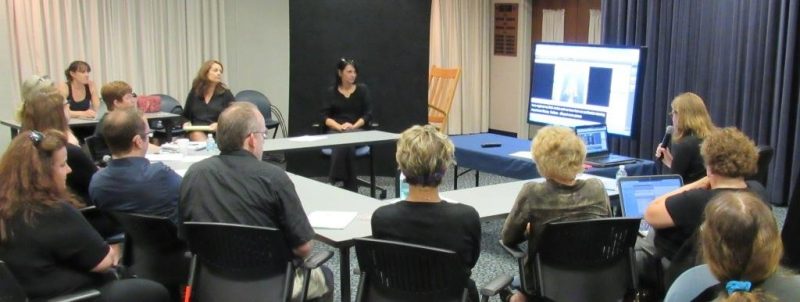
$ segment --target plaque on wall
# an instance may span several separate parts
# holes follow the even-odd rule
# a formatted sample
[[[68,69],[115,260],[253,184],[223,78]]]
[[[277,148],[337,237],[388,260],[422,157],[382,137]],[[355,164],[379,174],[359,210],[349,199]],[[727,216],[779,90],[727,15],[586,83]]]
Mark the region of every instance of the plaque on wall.
[[[494,55],[512,56],[516,56],[517,50],[518,20],[518,4],[514,3],[495,3],[494,22]]]

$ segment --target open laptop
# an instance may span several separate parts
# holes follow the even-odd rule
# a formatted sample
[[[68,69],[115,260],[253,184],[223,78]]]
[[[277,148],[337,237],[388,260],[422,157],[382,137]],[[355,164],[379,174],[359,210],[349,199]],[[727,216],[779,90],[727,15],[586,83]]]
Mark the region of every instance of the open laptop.
[[[595,167],[606,167],[636,162],[635,158],[612,154],[609,152],[608,145],[608,135],[606,125],[600,124],[599,125],[577,126],[575,128],[576,134],[584,141],[587,151],[586,163],[587,163]]]
[[[648,205],[657,197],[672,191],[682,186],[683,182],[680,175],[675,174],[671,175],[660,175],[621,177],[617,181],[621,210],[624,217],[642,218]],[[650,225],[643,219],[641,219],[640,230],[641,235],[646,236],[650,229]]]

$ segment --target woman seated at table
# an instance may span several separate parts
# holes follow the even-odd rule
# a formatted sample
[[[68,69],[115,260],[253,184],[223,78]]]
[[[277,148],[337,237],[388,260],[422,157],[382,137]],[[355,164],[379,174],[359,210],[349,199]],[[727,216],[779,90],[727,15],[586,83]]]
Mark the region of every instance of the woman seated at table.
[[[358,131],[364,127],[370,121],[372,114],[371,96],[367,86],[362,83],[356,83],[358,68],[354,60],[342,58],[336,63],[336,82],[325,94],[321,111],[321,118],[330,133],[336,133]],[[331,165],[329,175],[329,182],[343,181],[346,189],[357,192],[357,186],[355,162],[355,147],[345,147],[343,148],[333,148],[331,156]]]
[[[118,261],[119,255],[107,245],[83,217],[70,203],[71,196],[66,189],[66,177],[71,171],[67,161],[67,138],[59,131],[51,129],[44,132],[24,131],[14,139],[0,160],[0,218],[0,257],[7,265],[30,299],[36,301],[72,293],[79,290],[100,287],[101,301],[165,301],[168,295],[164,287],[151,281],[135,279],[115,281],[107,273]]]
[[[89,157],[80,148],[77,138],[71,135],[68,125],[68,107],[63,96],[57,90],[48,78],[33,75],[24,81],[21,88],[23,99],[22,109],[19,113],[22,130],[36,130],[41,132],[52,129],[65,133],[69,137],[66,147],[68,155],[68,163],[73,171],[66,179],[69,189],[79,197],[80,202],[89,202],[88,188],[92,176],[98,169]]]
[[[73,118],[94,119],[100,105],[99,94],[94,83],[88,78],[91,71],[89,64],[83,61],[73,61],[65,71],[66,82],[61,83],[57,86],[59,91],[67,101],[69,105],[69,111],[68,116]]]
[[[609,198],[601,181],[597,179],[577,180],[577,175],[583,172],[586,153],[585,145],[569,127],[548,126],[539,130],[532,144],[532,155],[539,173],[547,180],[541,183],[531,182],[524,185],[506,219],[501,233],[502,243],[508,246],[515,246],[525,241],[529,235],[540,236],[545,225],[551,222],[572,221],[607,217],[611,215]],[[510,301],[525,301],[527,294],[517,291]],[[526,264],[522,273],[526,274],[526,280],[533,280],[533,274],[530,270],[530,266]],[[530,294],[534,289],[522,289]]]
[[[438,188],[448,166],[453,163],[454,147],[451,141],[431,125],[412,127],[402,133],[397,144],[396,160],[409,185],[409,194],[405,200],[380,207],[372,215],[371,222],[373,237],[380,239],[393,240],[451,250],[461,256],[467,269],[465,274],[470,275],[480,255],[481,225],[477,211],[468,205],[446,202],[439,197]],[[470,301],[477,302],[478,294],[474,283],[470,279],[469,293]]]
[[[218,60],[210,60],[203,63],[193,81],[191,89],[187,96],[183,113],[184,118],[188,120],[183,127],[196,126],[208,126],[208,132],[215,132],[217,127],[217,121],[222,111],[230,105],[235,100],[233,95],[222,81],[223,66]],[[189,131],[188,136],[193,141],[205,141],[207,137],[206,131]]]

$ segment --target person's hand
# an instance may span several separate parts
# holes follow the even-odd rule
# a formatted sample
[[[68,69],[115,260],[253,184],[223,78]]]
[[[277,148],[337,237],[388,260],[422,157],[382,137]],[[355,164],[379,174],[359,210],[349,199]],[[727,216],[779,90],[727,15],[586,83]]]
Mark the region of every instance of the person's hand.
[[[312,243],[313,242],[309,241],[293,249],[293,253],[297,256],[302,258],[306,258],[307,256],[311,254],[312,248]]]
[[[191,127],[192,125],[192,123],[190,122],[185,122],[184,124],[183,122],[183,127]]]
[[[354,125],[348,122],[347,122],[343,124],[342,125],[342,130],[345,131],[350,130],[354,128]]]
[[[665,148],[662,144],[659,144],[659,146],[657,149],[655,154],[657,159],[663,155],[662,161],[667,167],[671,167],[673,157],[669,148]]]
[[[218,123],[215,122],[215,123],[210,124],[209,126],[210,130],[216,132],[218,124]]]
[[[86,118],[88,119],[93,118],[96,116],[96,112],[94,110],[90,109],[87,110],[78,112],[78,117],[81,118]]]
[[[531,224],[529,223],[527,223],[525,233],[527,235],[529,235],[531,231]]]

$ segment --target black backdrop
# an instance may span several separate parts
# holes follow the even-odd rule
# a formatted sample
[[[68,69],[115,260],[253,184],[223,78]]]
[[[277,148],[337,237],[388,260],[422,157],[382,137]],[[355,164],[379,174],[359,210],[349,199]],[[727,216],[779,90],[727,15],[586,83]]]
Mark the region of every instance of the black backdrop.
[[[354,58],[359,68],[358,81],[367,84],[371,91],[374,110],[374,120],[380,123],[380,130],[398,133],[412,125],[425,123],[427,119],[427,81],[429,54],[430,1],[318,0],[291,0],[290,5],[290,74],[289,135],[294,136],[313,133],[312,124],[319,121],[319,109],[323,92],[335,83],[335,65],[340,57]],[[304,175],[327,175],[328,161],[317,151],[287,153],[288,167],[290,171]],[[394,175],[396,168],[394,161],[395,145],[378,146],[373,150],[379,175]]]

